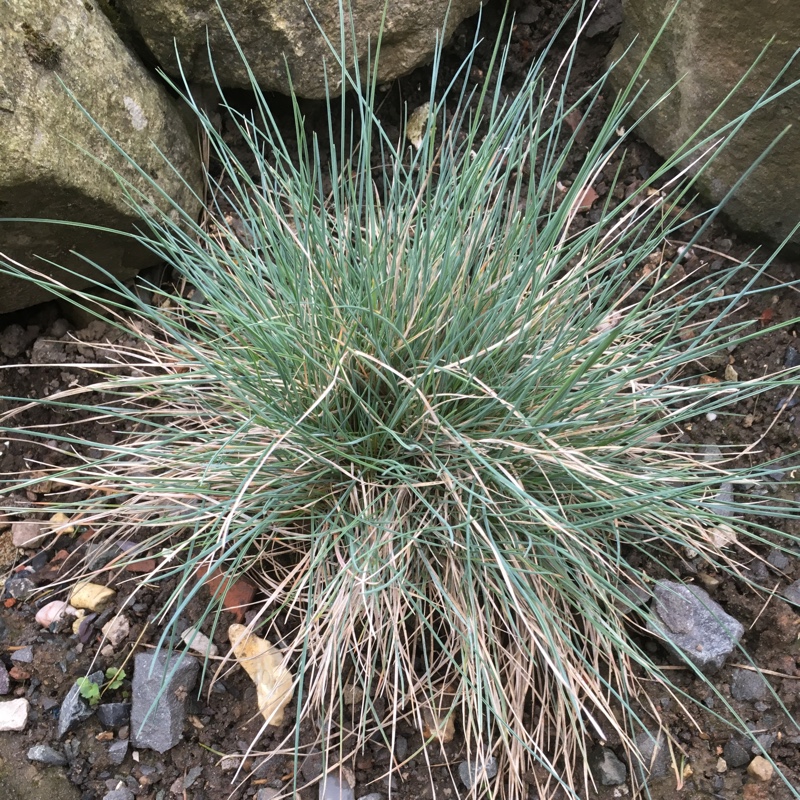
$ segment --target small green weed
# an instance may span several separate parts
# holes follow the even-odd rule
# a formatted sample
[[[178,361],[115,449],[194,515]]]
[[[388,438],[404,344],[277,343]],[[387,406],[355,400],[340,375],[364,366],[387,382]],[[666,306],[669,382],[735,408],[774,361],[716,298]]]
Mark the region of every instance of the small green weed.
[[[108,691],[115,691],[121,688],[126,677],[125,671],[121,668],[108,668],[105,672],[105,683],[99,684],[92,681],[87,677],[81,677],[76,680],[79,690],[81,696],[93,707],[98,705],[104,693]]]

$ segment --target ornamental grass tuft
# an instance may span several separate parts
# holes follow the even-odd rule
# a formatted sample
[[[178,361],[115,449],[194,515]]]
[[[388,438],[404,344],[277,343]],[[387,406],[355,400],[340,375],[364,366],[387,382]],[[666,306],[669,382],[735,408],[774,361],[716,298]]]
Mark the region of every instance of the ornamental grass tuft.
[[[734,383],[699,382],[702,360],[762,332],[731,313],[758,291],[758,275],[770,265],[732,264],[712,273],[683,260],[719,209],[699,215],[689,242],[678,249],[697,177],[747,118],[703,131],[631,192],[609,190],[586,218],[589,191],[628,145],[634,84],[612,100],[571,184],[561,174],[577,135],[569,124],[573,110],[589,113],[612,95],[606,74],[575,101],[567,93],[576,42],[545,79],[545,53],[517,91],[502,88],[506,48],[499,42],[484,81],[470,83],[473,53],[454,78],[444,79],[438,50],[428,108],[415,116],[417,139],[392,138],[380,121],[373,59],[363,75],[338,63],[348,94],[329,100],[328,129],[311,132],[296,97],[288,133],[254,82],[252,112],[220,102],[243,147],[234,148],[190,92],[177,86],[203,133],[210,156],[206,208],[200,223],[179,210],[161,214],[131,183],[121,183],[143,220],[136,238],[175,270],[176,288],[156,287],[152,305],[114,279],[104,316],[139,343],[119,350],[90,386],[34,402],[85,411],[117,433],[115,443],[100,445],[68,430],[26,429],[79,461],[54,476],[77,500],[62,505],[110,549],[124,539],[129,560],[154,556],[158,566],[145,580],[176,585],[159,617],[160,646],[172,647],[177,620],[195,597],[208,601],[200,575],[247,576],[261,591],[252,630],[280,645],[294,677],[295,725],[283,728],[286,748],[301,747],[303,725],[317,729],[329,767],[344,761],[371,736],[393,743],[400,720],[425,733],[428,746],[418,756],[432,767],[453,723],[472,762],[497,758],[499,777],[478,779],[474,792],[527,798],[531,775],[544,792],[560,785],[575,798],[591,779],[584,767],[591,742],[620,739],[636,762],[635,736],[654,725],[645,683],[682,695],[643,647],[648,610],[629,599],[689,553],[710,569],[735,574],[741,552],[782,534],[780,519],[798,512],[756,491],[774,465],[727,450],[716,460],[684,439],[684,425],[728,404],[797,382],[797,368]],[[28,277],[64,294],[54,280],[29,270]],[[223,621],[216,600],[206,606],[214,627]],[[737,495],[721,504],[718,497],[732,481]],[[753,110],[779,92],[771,86]]]

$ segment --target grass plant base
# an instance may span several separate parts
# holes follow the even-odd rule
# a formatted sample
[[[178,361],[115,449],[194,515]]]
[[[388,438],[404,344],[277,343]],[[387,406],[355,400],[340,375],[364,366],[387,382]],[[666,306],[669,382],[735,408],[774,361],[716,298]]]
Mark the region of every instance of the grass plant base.
[[[161,617],[166,647],[172,625],[202,588],[198,570],[233,581],[244,574],[260,588],[262,603],[252,626],[261,636],[280,643],[295,681],[296,723],[318,725],[328,767],[347,760],[369,736],[383,736],[389,745],[401,720],[429,734],[428,762],[451,723],[459,725],[471,762],[497,758],[500,778],[477,780],[474,793],[527,798],[526,775],[577,798],[587,785],[587,748],[592,740],[620,739],[636,761],[636,736],[653,724],[640,705],[642,681],[660,680],[666,693],[682,694],[640,645],[650,611],[628,601],[631,585],[650,593],[650,575],[631,566],[632,554],[665,563],[688,552],[712,569],[736,575],[738,554],[781,534],[780,521],[798,506],[770,501],[757,491],[775,464],[742,465],[733,449],[712,460],[682,438],[683,427],[697,416],[797,381],[798,368],[731,384],[700,381],[698,362],[760,333],[729,314],[759,290],[750,264],[727,266],[711,275],[685,267],[691,244],[665,258],[664,242],[683,224],[696,177],[744,118],[712,136],[702,132],[625,199],[604,201],[595,222],[579,229],[574,222],[604,168],[627,144],[634,85],[615,100],[572,185],[560,181],[564,155],[577,141],[567,119],[577,107],[585,114],[608,88],[606,75],[574,104],[566,101],[572,50],[565,54],[556,77],[544,83],[542,55],[515,96],[502,92],[504,49],[500,41],[484,83],[470,84],[470,60],[450,83],[436,80],[414,144],[389,139],[376,113],[375,83],[341,68],[350,96],[331,103],[328,131],[308,133],[296,100],[294,135],[286,137],[256,85],[251,115],[221,104],[258,167],[247,170],[201,107],[184,91],[210,152],[206,212],[200,224],[180,212],[153,217],[153,206],[130,184],[122,186],[143,217],[140,241],[177,271],[186,292],[157,289],[153,306],[117,283],[105,316],[136,338],[140,346],[117,353],[126,370],[97,367],[102,403],[90,410],[120,437],[52,478],[87,499],[63,507],[110,548],[122,539],[139,542],[127,559],[157,559],[148,581],[180,579]],[[99,446],[67,432],[26,430],[64,451]],[[77,389],[38,402],[88,409]],[[717,496],[733,481],[737,496],[721,508]],[[55,282],[29,270],[29,278],[59,292]],[[717,211],[701,217],[695,242]],[[284,746],[296,744],[296,730],[287,730]],[[206,607],[217,626],[218,604]],[[771,86],[754,110],[776,93]]]

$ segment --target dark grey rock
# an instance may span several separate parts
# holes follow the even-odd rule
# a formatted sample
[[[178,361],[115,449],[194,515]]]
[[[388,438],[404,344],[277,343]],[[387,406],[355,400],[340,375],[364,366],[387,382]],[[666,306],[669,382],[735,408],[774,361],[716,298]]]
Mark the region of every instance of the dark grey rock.
[[[619,608],[623,610],[634,610],[645,606],[651,600],[651,594],[642,584],[632,581],[628,583],[620,584],[618,588],[621,596],[614,598],[614,604]]]
[[[104,703],[97,707],[96,712],[98,719],[103,726],[109,728],[118,728],[128,724],[130,720],[131,703]]]
[[[742,669],[734,669],[730,688],[731,694],[735,699],[743,701],[754,701],[763,699],[768,694],[768,685],[762,675],[758,672]]]
[[[458,773],[462,782],[467,789],[471,789],[477,784],[479,785],[486,780],[491,780],[497,775],[498,769],[497,760],[493,757],[489,756],[481,761],[462,761],[459,765]]]
[[[768,752],[777,739],[777,735],[772,733],[763,733],[763,734],[756,736],[751,746],[751,753],[755,755],[759,755],[763,752]]]
[[[784,589],[783,593],[783,597],[790,602],[796,605],[800,606],[800,580],[799,579]]]
[[[745,577],[759,584],[762,584],[770,578],[770,574],[766,565],[761,559],[754,559],[744,571]]]
[[[752,758],[750,751],[739,739],[730,739],[725,745],[723,749],[723,757],[729,767],[737,768],[748,764]]]
[[[408,740],[403,736],[397,734],[394,744],[394,752],[397,760],[402,762],[407,754],[408,750]]]
[[[198,777],[202,774],[203,768],[200,766],[195,766],[190,769],[187,774],[183,781],[183,785],[185,789],[191,788],[191,787],[196,781]]]
[[[58,721],[58,737],[62,738],[69,731],[90,717],[95,712],[82,697],[77,681],[69,690],[61,704]],[[104,682],[104,674],[101,670],[88,676],[89,680],[99,686]]]
[[[734,487],[732,482],[725,482],[720,485],[719,490],[713,502],[708,505],[708,510],[722,517],[730,517],[734,516],[736,509],[734,502]]]
[[[71,763],[77,759],[80,753],[81,742],[79,738],[76,737],[64,742],[63,747],[64,753],[69,763]]]
[[[625,783],[627,779],[627,768],[625,764],[617,758],[616,754],[610,748],[595,748],[591,753],[589,759],[589,765],[594,776],[604,786],[613,786]]]
[[[127,739],[122,739],[111,743],[108,748],[108,758],[111,763],[115,765],[119,765],[122,764],[128,751],[129,743]]]
[[[792,368],[800,366],[800,351],[789,344],[786,349],[784,356],[784,366],[787,368]]]
[[[33,651],[31,646],[26,646],[11,653],[11,660],[20,663],[33,663]]]
[[[0,695],[4,695],[8,693],[10,689],[10,681],[7,670],[5,666],[0,659]]]
[[[635,738],[635,743],[641,758],[641,763],[637,763],[638,770],[643,780],[662,777],[667,773],[670,765],[670,757],[665,735],[660,729],[656,734],[646,730],[639,733]]]
[[[6,356],[13,359],[23,353],[27,345],[25,331],[19,324],[12,324],[5,328],[0,336],[0,351]]]
[[[23,575],[14,575],[7,579],[5,585],[4,590],[5,596],[22,600],[26,599],[36,591],[36,585],[30,578]]]
[[[307,781],[311,782],[322,775],[323,771],[323,757],[322,753],[318,751],[314,751],[309,753],[304,760],[300,768],[302,775]]]
[[[689,586],[670,581],[658,581],[654,587],[653,615],[646,621],[648,630],[664,639],[681,660],[688,660],[706,674],[712,674],[720,669],[733,651],[744,632],[744,628],[736,619],[729,615],[701,588],[693,585]]]
[[[66,757],[61,753],[46,745],[35,745],[28,750],[27,756],[28,760],[55,766],[64,766],[68,763]]]
[[[152,749],[163,754],[180,741],[186,716],[186,701],[197,680],[199,669],[199,662],[191,656],[173,654],[170,659],[168,652],[140,653],[136,655],[132,683],[131,742],[134,746]]]
[[[783,552],[777,549],[771,549],[766,560],[772,566],[781,571],[785,570],[790,566],[791,562],[790,558]]]

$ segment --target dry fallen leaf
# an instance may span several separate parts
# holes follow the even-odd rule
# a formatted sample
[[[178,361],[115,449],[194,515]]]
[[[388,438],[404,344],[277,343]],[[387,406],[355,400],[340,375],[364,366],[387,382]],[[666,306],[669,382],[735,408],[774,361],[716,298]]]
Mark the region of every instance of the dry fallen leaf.
[[[278,649],[269,642],[249,632],[246,626],[239,624],[232,624],[227,631],[235,657],[256,685],[259,709],[268,724],[278,726],[282,724],[286,705],[291,701],[293,693],[293,676],[283,664],[283,657]]]
[[[454,720],[452,714],[445,718],[437,717],[430,708],[424,707],[422,710],[424,724],[423,729],[423,735],[426,739],[433,738],[444,744],[449,743],[454,738],[455,730]]]
[[[737,544],[737,536],[735,531],[728,525],[722,524],[708,530],[707,535],[710,541],[716,548],[720,549]]]
[[[443,744],[449,743],[455,736],[455,715],[451,709],[456,697],[456,693],[451,686],[447,686],[435,702],[435,707],[431,707],[429,700],[421,704],[423,727],[423,735],[426,739],[435,738]]]

